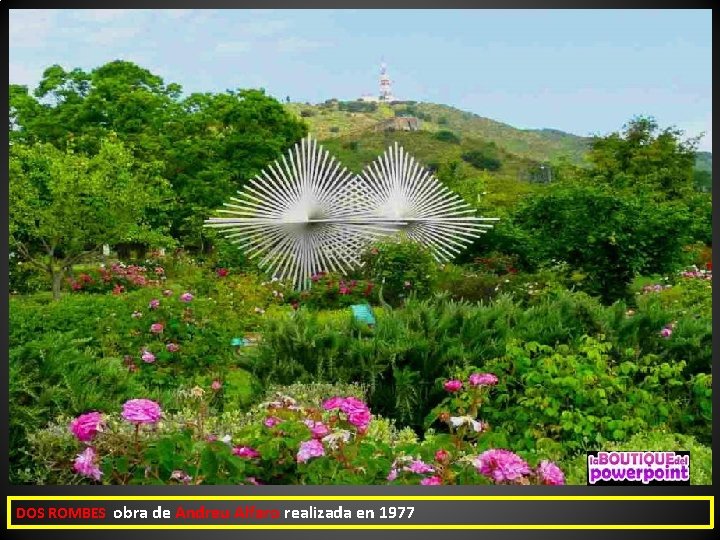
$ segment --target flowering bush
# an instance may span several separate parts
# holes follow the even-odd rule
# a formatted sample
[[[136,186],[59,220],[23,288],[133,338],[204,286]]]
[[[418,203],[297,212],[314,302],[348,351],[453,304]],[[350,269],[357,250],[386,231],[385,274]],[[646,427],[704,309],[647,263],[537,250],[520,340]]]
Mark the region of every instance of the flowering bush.
[[[288,291],[284,298],[285,302],[291,305],[296,309],[301,306],[319,309],[327,309],[347,307],[351,305],[364,303],[377,304],[377,288],[373,281],[352,279],[328,273],[322,272],[311,277],[311,289],[304,291]]]
[[[392,305],[398,305],[402,303],[412,294],[419,298],[428,296],[431,292],[431,287],[437,276],[437,264],[430,251],[418,243],[402,238],[390,238],[374,245],[362,255],[362,259],[365,264],[365,275],[381,289],[382,300]]]
[[[71,431],[58,432],[51,426],[45,435],[33,438],[39,453],[54,452],[57,459],[45,462],[47,478],[113,484],[142,483],[245,484],[379,484],[390,483],[432,485],[467,483],[561,484],[564,480],[562,471],[552,462],[540,459],[534,468],[520,456],[501,449],[483,449],[478,443],[479,433],[470,434],[461,428],[450,434],[437,434],[431,429],[420,442],[412,432],[398,431],[384,419],[374,416],[365,401],[353,396],[336,396],[324,400],[320,407],[304,406],[290,396],[277,394],[252,409],[245,421],[229,420],[224,425],[206,408],[207,392],[197,387],[188,395],[194,406],[183,414],[164,414],[157,402],[143,398],[126,401],[120,414],[111,411],[86,413],[73,420]],[[478,374],[467,385],[479,402],[496,382],[490,374]],[[64,437],[74,437],[76,441],[73,445]]]
[[[67,278],[67,282],[72,292],[99,293],[108,293],[119,294],[143,287],[159,286],[166,279],[164,267],[160,266],[150,267],[131,264],[130,265],[120,262],[115,262],[107,267],[102,265],[98,268]]]

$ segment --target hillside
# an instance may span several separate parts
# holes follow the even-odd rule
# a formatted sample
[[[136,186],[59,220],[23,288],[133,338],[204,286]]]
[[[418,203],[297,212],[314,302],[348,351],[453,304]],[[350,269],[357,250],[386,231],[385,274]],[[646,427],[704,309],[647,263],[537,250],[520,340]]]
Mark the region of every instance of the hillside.
[[[708,152],[698,152],[696,160],[696,169],[700,171],[704,171],[712,173],[712,153]]]
[[[469,202],[483,209],[509,207],[523,195],[532,192],[538,184],[529,180],[538,179],[539,163],[507,152],[493,143],[467,137],[456,139],[442,137],[448,132],[432,133],[427,131],[409,132],[380,132],[368,131],[360,133],[356,132],[324,140],[322,145],[352,171],[359,172],[396,142],[425,166],[431,169],[443,182]]]
[[[285,106],[307,122],[312,133],[321,140],[347,136],[369,130],[384,120],[397,116],[417,116],[421,121],[422,131],[436,132],[442,130],[449,130],[463,137],[470,137],[494,143],[499,147],[520,157],[541,162],[551,161],[564,156],[574,163],[582,164],[590,139],[550,129],[536,130],[524,130],[448,106],[428,103],[381,104],[371,111],[373,104],[356,104],[358,108],[367,110],[342,110],[343,107],[353,107],[353,102],[338,103],[332,99],[323,104],[315,105],[291,103]]]
[[[329,100],[322,104],[315,105],[295,103],[288,103],[286,107],[309,124],[311,133],[321,141],[351,138],[370,132],[380,123],[396,116],[415,116],[421,120],[421,130],[431,133],[448,130],[463,138],[467,137],[492,143],[511,154],[536,162],[551,162],[563,157],[577,165],[584,165],[584,156],[592,139],[552,129],[525,130],[449,106],[439,104],[410,102],[399,104],[364,104],[356,102],[339,102],[335,100]],[[712,172],[712,154],[708,152],[698,152],[696,168],[700,171]],[[359,110],[346,110],[355,108]]]

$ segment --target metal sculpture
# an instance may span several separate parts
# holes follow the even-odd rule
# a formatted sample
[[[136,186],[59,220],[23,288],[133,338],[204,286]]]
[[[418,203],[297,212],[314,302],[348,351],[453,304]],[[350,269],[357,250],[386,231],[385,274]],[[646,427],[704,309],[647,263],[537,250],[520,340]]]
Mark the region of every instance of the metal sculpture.
[[[429,247],[439,261],[448,261],[492,225],[484,223],[498,218],[472,217],[473,209],[420,165],[396,143],[359,175],[353,175],[309,136],[289,150],[288,157],[271,164],[238,193],[241,198],[232,198],[226,209],[217,211],[228,216],[206,219],[206,226],[218,228],[252,258],[261,257],[258,264],[280,279],[290,279],[297,289],[309,288],[311,275],[324,271],[345,273],[362,264],[359,257],[362,250],[369,242],[404,229],[409,237]]]

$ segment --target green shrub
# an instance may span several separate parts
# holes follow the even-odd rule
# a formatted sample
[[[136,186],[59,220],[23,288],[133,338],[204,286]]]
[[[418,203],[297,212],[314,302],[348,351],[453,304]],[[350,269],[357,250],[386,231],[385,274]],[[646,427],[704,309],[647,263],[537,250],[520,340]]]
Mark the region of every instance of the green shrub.
[[[506,356],[483,364],[482,368],[492,372],[505,382],[498,385],[498,408],[493,403],[484,408],[485,417],[501,431],[506,432],[517,448],[528,448],[539,439],[548,439],[561,443],[564,451],[569,452],[594,448],[608,441],[622,441],[632,434],[665,425],[678,425],[683,395],[687,392],[687,383],[682,379],[683,362],[672,365],[660,362],[652,355],[637,357],[632,350],[622,353],[616,361],[611,354],[612,344],[588,336],[576,350],[564,345],[552,347],[530,342],[523,345],[509,343]],[[525,426],[517,431],[513,426]]]
[[[430,251],[419,243],[398,237],[384,240],[376,244],[362,255],[362,259],[365,264],[365,275],[381,289],[382,300],[392,305],[399,305],[412,294],[420,298],[428,296],[431,292],[431,287],[437,273],[437,265]]]
[[[151,391],[129,373],[127,369],[118,358],[96,358],[92,352],[90,338],[79,338],[71,332],[48,331],[22,343],[11,346],[9,353],[10,371],[10,413],[9,440],[11,468],[10,475],[11,482],[21,481],[19,474],[29,463],[27,435],[46,425],[48,421],[60,414],[77,414],[93,409],[115,409],[124,397],[136,393],[165,397],[160,393]]]
[[[445,130],[441,130],[436,132],[433,136],[436,140],[443,142],[447,142],[456,144],[460,144],[460,137],[451,131]]]
[[[496,157],[479,150],[474,150],[472,151],[464,152],[461,157],[466,162],[477,168],[492,171],[498,171],[501,167],[501,161]]]
[[[658,203],[642,199],[637,195],[629,195],[588,186],[559,186],[530,199],[516,211],[513,224],[524,232],[517,235],[516,249],[504,252],[522,255],[520,249],[529,247],[535,261],[561,260],[588,275],[588,279],[582,284],[586,291],[599,296],[607,303],[627,297],[627,286],[637,274],[667,273],[677,269],[683,258],[683,248],[689,239],[686,230],[690,220],[686,210],[674,203]],[[602,216],[602,219],[588,219],[588,216]]]
[[[15,255],[11,254],[10,258],[9,289],[12,294],[28,294],[51,289],[51,281],[49,276],[46,272],[42,272],[26,262],[18,261]]]

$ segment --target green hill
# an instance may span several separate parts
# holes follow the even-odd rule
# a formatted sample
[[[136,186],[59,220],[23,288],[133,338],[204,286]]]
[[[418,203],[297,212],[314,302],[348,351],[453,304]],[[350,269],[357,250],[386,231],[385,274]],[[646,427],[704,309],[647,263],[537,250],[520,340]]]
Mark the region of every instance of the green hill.
[[[408,132],[401,131],[383,132],[350,133],[323,141],[322,145],[352,171],[359,172],[396,142],[425,166],[431,169],[446,184],[469,202],[481,208],[506,207],[517,201],[519,197],[534,190],[538,184],[530,180],[536,179],[539,163],[507,152],[493,143],[468,137],[458,139],[444,140],[442,132],[434,133],[426,131]]]
[[[696,169],[700,171],[704,171],[712,173],[712,153],[708,152],[698,152],[696,159]]]
[[[434,170],[437,176],[471,203],[482,207],[502,208],[510,206],[522,195],[532,192],[538,184],[551,179],[548,164],[560,159],[582,166],[592,139],[550,129],[524,130],[445,105],[410,102],[383,104],[330,100],[318,105],[290,103],[285,106],[308,124],[310,132],[349,169],[358,172],[396,141],[424,165]],[[704,191],[711,189],[712,153],[699,152],[697,158],[697,185]],[[420,122],[418,131],[383,130],[383,124],[397,117],[416,117]]]
[[[577,164],[582,164],[584,155],[591,139],[549,129],[537,130],[522,130],[494,120],[444,105],[411,102],[396,104],[365,104],[357,102],[340,102],[329,100],[323,104],[315,105],[291,103],[286,106],[307,122],[311,131],[320,141],[355,134],[370,130],[379,123],[395,116],[415,116],[421,120],[421,130],[432,132],[449,130],[463,137],[470,137],[490,142],[522,158],[545,162],[564,157]],[[356,111],[347,109],[364,109]]]

